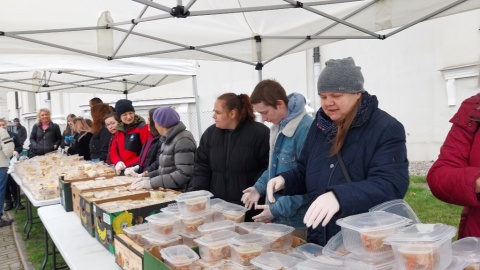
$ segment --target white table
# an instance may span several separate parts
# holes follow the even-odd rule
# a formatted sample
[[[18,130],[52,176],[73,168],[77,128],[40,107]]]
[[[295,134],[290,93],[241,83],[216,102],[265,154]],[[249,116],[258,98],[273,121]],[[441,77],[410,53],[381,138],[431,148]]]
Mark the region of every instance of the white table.
[[[34,223],[35,217],[33,217],[33,213],[32,205],[38,208],[46,206],[60,204],[60,197],[52,199],[46,200],[36,200],[33,196],[31,192],[23,187],[22,181],[20,177],[14,173],[11,173],[11,175],[14,180],[22,190],[26,196],[26,221],[24,227],[24,233],[26,233],[26,237],[28,240],[33,225]]]
[[[38,214],[45,228],[46,243],[46,251],[44,265],[48,259],[48,234],[53,242],[54,248],[52,254],[55,254],[55,246],[61,254],[70,269],[88,270],[95,269],[117,270],[122,269],[116,263],[113,255],[94,238],[91,237],[81,224],[74,212],[66,212],[62,205],[56,205],[46,206],[38,209]]]

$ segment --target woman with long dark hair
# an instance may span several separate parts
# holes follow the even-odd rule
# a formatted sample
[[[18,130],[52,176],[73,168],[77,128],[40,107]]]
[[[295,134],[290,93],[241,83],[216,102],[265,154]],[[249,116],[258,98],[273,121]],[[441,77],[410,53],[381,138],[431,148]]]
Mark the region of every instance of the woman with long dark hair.
[[[102,103],[96,104],[91,107],[91,113],[93,122],[92,126],[91,131],[93,135],[89,145],[91,158],[94,161],[106,161],[109,148],[110,141],[112,136],[105,124],[104,117],[109,114],[113,112],[109,105]]]

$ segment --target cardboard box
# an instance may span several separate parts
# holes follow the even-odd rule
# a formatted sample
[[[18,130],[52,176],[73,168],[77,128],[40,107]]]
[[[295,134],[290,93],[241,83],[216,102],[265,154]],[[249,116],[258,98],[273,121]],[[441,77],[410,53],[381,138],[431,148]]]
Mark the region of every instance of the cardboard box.
[[[129,238],[124,234],[114,235],[115,262],[123,269],[126,270],[141,270],[143,266],[144,249]]]
[[[59,178],[60,200],[62,205],[67,213],[73,211],[72,192],[71,185],[74,182],[93,180],[95,178],[87,178],[77,179],[65,180],[61,177],[59,177]]]
[[[94,188],[81,190],[77,187],[74,185],[71,186],[71,195],[72,207],[74,212],[77,216],[77,217],[81,218],[82,207],[80,205],[80,197],[81,193],[86,192],[99,191],[107,189],[110,189],[117,186],[127,186],[131,184],[116,184],[118,185],[113,185],[108,187]]]
[[[104,199],[84,198],[80,192],[79,206],[81,210],[80,211],[80,218],[82,225],[92,237],[96,237],[95,222],[94,207],[94,203],[99,203],[99,204],[112,201],[124,200],[128,199],[141,200],[151,196],[150,195],[149,191],[143,191],[143,192],[131,195],[126,195],[112,198]],[[108,188],[103,188],[96,190],[98,191],[112,189],[112,187]]]
[[[159,213],[161,208],[165,207],[172,202],[172,200],[152,205],[111,213],[97,206],[101,202],[96,202],[93,207],[94,221],[96,239],[108,250],[114,255],[114,247],[113,243],[114,235],[123,233],[122,228],[131,226],[143,223],[146,217],[156,213]],[[121,198],[124,199],[142,200],[145,198],[151,196],[149,192],[146,194],[140,194],[134,195],[130,198]]]

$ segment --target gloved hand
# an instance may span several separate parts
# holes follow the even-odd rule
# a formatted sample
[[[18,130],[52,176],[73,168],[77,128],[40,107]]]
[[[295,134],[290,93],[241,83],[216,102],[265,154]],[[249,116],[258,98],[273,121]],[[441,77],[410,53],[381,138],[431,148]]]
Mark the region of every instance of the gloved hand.
[[[332,191],[325,193],[320,196],[311,204],[306,213],[303,221],[307,227],[313,226],[311,227],[315,229],[322,221],[322,226],[325,227],[331,219],[335,213],[336,213],[340,210],[340,206],[338,201],[334,193]]]
[[[13,151],[13,157],[17,158],[18,159],[20,155],[17,151]]]
[[[267,198],[270,203],[274,203],[275,201],[275,199],[273,195],[276,192],[284,188],[285,184],[285,180],[282,176],[278,176],[269,180],[268,184],[267,185]]]
[[[135,172],[138,171],[139,166],[137,165],[138,166],[130,167],[126,168],[124,174],[127,176],[137,177],[139,175]]]
[[[258,191],[253,187],[250,187],[244,190],[243,189],[243,194],[241,198],[242,204],[243,202],[245,206],[249,211],[253,205],[254,206],[256,207],[259,199],[260,199],[260,195]]]
[[[255,209],[263,209],[263,211],[261,213],[257,215],[252,217],[253,221],[256,222],[266,222],[270,221],[274,218],[270,210],[270,209],[269,205],[257,205],[256,204]]]
[[[120,175],[121,171],[125,169],[126,167],[124,163],[125,162],[119,161],[115,166],[115,170],[117,175]]]
[[[149,189],[152,189],[151,182],[150,184],[150,179],[148,179],[140,178],[140,181],[137,181],[133,182],[129,188],[131,190]]]

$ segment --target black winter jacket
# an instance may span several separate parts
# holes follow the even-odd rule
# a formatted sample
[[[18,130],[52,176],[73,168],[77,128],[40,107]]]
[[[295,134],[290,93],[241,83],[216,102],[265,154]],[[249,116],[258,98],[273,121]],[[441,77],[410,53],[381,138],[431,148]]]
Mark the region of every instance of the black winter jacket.
[[[90,147],[89,147],[91,139],[93,135],[91,132],[80,132],[82,133],[78,133],[74,136],[74,140],[71,147],[68,150],[68,154],[71,155],[77,154],[84,157],[84,160],[91,160],[90,151]]]
[[[243,190],[254,185],[256,181],[268,167],[269,151],[269,129],[264,124],[249,120],[245,120],[238,125],[236,129],[232,130],[219,129],[214,125],[210,126],[203,134],[195,155],[194,174],[191,187],[192,190],[207,190],[213,193],[214,196],[230,202],[242,205],[241,199]]]
[[[101,161],[106,161],[112,135],[112,133],[107,129],[105,125],[103,125],[99,132],[93,135],[90,141],[90,155],[91,159],[98,159]]]
[[[62,137],[60,129],[58,125],[52,122],[50,122],[47,129],[44,131],[41,123],[37,123],[33,126],[32,131],[30,135],[30,139],[29,156],[32,157],[38,155],[44,155],[55,150],[59,147],[61,143]]]
[[[138,173],[142,173],[145,171],[149,172],[153,171],[158,170],[159,166],[158,155],[159,157],[160,152],[161,151],[159,151],[164,139],[165,138],[161,139],[160,140],[161,136],[157,136],[155,137],[149,138],[145,144],[144,144],[140,153],[140,161]],[[145,150],[146,152],[147,150],[146,155],[145,160],[142,160],[143,155]],[[148,149],[145,148],[151,139],[151,142],[148,148]],[[142,165],[143,162],[143,167]]]

